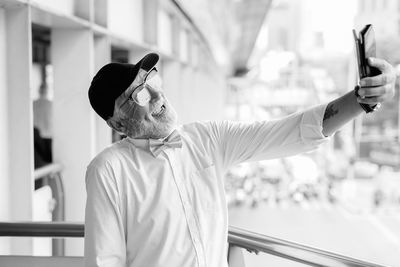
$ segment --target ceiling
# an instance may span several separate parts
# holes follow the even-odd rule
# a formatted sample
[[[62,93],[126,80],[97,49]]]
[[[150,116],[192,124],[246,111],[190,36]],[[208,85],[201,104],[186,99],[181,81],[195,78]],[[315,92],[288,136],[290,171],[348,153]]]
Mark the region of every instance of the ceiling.
[[[255,45],[257,38],[266,16],[270,8],[272,0],[242,0],[240,1],[235,1],[235,7],[236,17],[239,27],[239,35],[233,50],[232,61],[234,68],[234,75],[239,76],[247,72],[248,68],[247,63]]]
[[[238,76],[247,72],[247,63],[251,55],[259,33],[269,9],[273,0],[173,0],[173,2],[177,2],[190,17],[202,33],[211,49],[217,62],[222,66],[227,65],[228,69],[233,75]]]
[[[213,51],[217,61],[222,57],[223,64],[229,64],[230,72],[235,76],[239,76],[246,73],[249,70],[247,64],[252,52],[259,33],[273,0],[187,0],[183,1],[178,1],[194,22],[201,32]],[[50,30],[35,24],[33,26],[33,36],[34,42],[48,46],[50,42]]]

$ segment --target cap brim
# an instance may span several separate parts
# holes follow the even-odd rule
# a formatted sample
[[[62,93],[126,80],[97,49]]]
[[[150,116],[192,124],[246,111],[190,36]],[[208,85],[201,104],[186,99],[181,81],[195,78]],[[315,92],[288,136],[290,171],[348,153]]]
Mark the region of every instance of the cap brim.
[[[158,54],[154,53],[149,53],[140,60],[138,64],[139,64],[140,68],[145,70],[148,71],[152,69],[157,63],[159,59],[159,58]]]

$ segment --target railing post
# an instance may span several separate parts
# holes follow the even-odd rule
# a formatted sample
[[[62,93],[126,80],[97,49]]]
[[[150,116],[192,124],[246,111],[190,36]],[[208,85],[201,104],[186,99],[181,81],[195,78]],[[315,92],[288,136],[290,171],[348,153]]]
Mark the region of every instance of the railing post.
[[[64,189],[62,181],[61,172],[62,168],[61,165],[53,163],[43,167],[35,170],[35,179],[37,180],[41,179],[40,187],[48,185],[51,188],[52,196],[55,202],[55,206],[52,212],[52,221],[61,222],[65,220],[65,204]],[[52,256],[64,256],[65,252],[65,240],[63,239],[54,238],[52,241]]]
[[[52,190],[53,199],[57,201],[54,209],[52,213],[52,217],[53,221],[64,221],[65,217],[64,196],[64,191],[61,177],[60,173],[55,173],[49,181],[49,185]],[[65,252],[65,239],[52,239],[52,256],[64,256]]]
[[[245,267],[245,265],[243,253],[242,249],[239,247],[229,244],[228,253],[228,261],[229,267]]]

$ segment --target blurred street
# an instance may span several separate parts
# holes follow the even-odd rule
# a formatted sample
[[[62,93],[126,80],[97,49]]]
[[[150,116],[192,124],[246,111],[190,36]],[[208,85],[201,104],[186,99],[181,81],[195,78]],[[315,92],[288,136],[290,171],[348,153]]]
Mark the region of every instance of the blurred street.
[[[341,204],[334,204],[321,200],[316,200],[296,204],[292,202],[282,202],[278,205],[272,202],[262,203],[251,209],[245,206],[231,207],[229,217],[231,225],[278,238],[300,243],[355,258],[389,266],[399,266],[400,258],[400,210],[390,209],[370,211],[353,210]],[[250,267],[265,266],[272,266],[289,267],[306,265],[262,253],[257,256],[244,251],[246,266]]]

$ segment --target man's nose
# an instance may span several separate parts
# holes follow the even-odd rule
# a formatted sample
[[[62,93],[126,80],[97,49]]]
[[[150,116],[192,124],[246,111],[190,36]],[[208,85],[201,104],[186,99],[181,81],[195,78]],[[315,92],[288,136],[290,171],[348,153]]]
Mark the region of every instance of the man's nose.
[[[154,88],[149,88],[149,90],[151,97],[152,101],[157,101],[163,97],[163,92]]]

